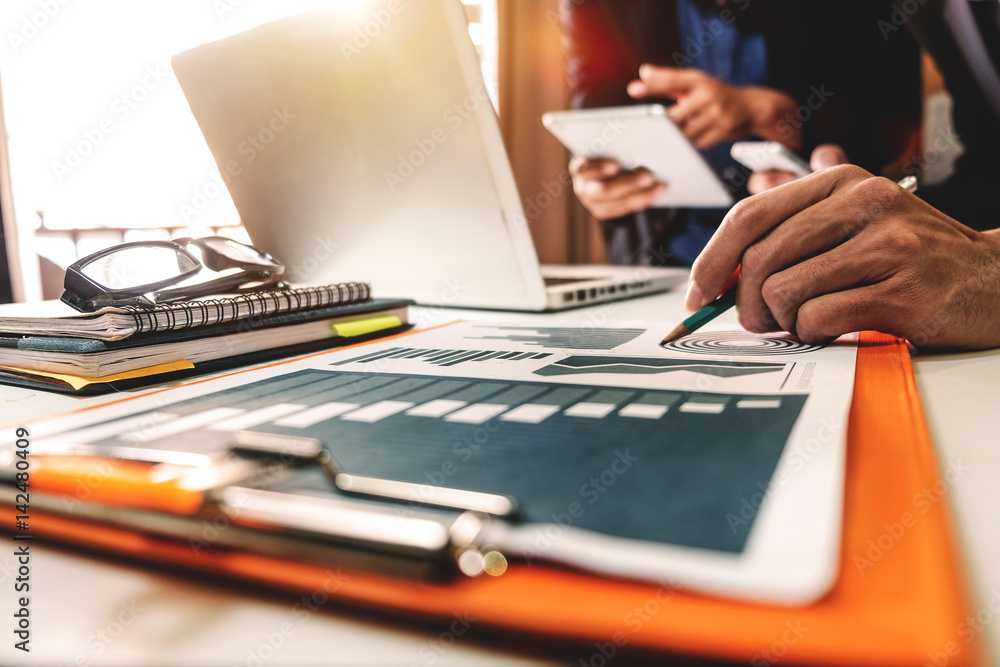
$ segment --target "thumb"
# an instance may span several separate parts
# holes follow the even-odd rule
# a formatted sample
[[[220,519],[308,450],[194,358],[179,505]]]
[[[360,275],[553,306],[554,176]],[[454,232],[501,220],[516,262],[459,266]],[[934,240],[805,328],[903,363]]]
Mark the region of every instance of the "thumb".
[[[834,166],[849,163],[849,160],[843,148],[835,144],[824,144],[817,147],[813,152],[810,161],[810,165],[813,170],[817,171]]]

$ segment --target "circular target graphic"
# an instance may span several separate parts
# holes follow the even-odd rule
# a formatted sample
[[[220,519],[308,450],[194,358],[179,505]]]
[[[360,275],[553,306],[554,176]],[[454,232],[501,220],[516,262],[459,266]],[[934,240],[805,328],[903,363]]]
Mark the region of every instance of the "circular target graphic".
[[[695,332],[681,339],[665,345],[665,349],[692,354],[711,355],[748,356],[783,355],[797,354],[822,349],[826,345],[815,345],[807,344],[788,334],[764,336],[743,332]]]

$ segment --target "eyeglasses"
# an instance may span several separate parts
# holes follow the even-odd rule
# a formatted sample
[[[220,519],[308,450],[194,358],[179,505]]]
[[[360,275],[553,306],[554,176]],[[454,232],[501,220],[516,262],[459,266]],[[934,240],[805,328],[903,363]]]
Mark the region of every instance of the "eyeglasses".
[[[106,306],[153,306],[159,303],[188,299],[211,294],[253,291],[264,288],[277,289],[283,287],[278,281],[285,267],[269,254],[258,249],[220,236],[197,238],[182,238],[171,241],[145,241],[120,244],[87,256],[67,268],[61,300],[82,312],[92,312]],[[191,284],[178,285],[201,274],[205,270],[220,274]]]

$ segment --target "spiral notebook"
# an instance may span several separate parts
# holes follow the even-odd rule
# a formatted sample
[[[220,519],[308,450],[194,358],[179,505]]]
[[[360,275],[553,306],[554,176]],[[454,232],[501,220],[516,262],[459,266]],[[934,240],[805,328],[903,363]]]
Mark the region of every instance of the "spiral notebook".
[[[122,340],[134,335],[213,325],[242,320],[252,320],[287,313],[301,312],[368,301],[371,297],[371,284],[350,282],[333,285],[304,287],[278,291],[250,293],[236,296],[208,298],[162,304],[150,308],[134,307],[106,307],[92,313],[81,313],[58,301],[48,301],[36,304],[14,304],[0,307],[0,333],[39,336],[64,336],[107,341]]]

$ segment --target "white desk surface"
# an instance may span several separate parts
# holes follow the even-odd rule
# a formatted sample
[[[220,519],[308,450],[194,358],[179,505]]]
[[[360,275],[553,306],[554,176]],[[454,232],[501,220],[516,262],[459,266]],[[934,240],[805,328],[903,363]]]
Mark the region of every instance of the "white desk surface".
[[[0,664],[43,665],[406,665],[579,664],[592,656],[536,646],[518,647],[515,642],[491,643],[481,637],[455,636],[432,623],[416,626],[333,607],[305,617],[291,613],[297,599],[184,576],[88,554],[36,544],[32,546],[31,578],[32,651],[29,656],[13,649],[10,628],[0,646]],[[916,378],[942,469],[955,466],[964,471],[948,491],[978,609],[990,610],[991,621],[984,628],[995,658],[1000,651],[1000,595],[1000,525],[997,520],[1000,498],[1000,350],[988,352],[915,356]],[[676,322],[682,315],[680,291],[556,314],[532,315],[425,308],[414,309],[414,317],[422,324],[434,324],[462,317],[491,320],[522,317],[600,325],[610,321],[633,320]],[[0,385],[0,425],[27,423],[38,418],[122,397],[117,395],[79,399]],[[0,617],[10,620],[17,600],[12,586],[17,571],[10,538],[2,537],[5,546],[0,553]]]

